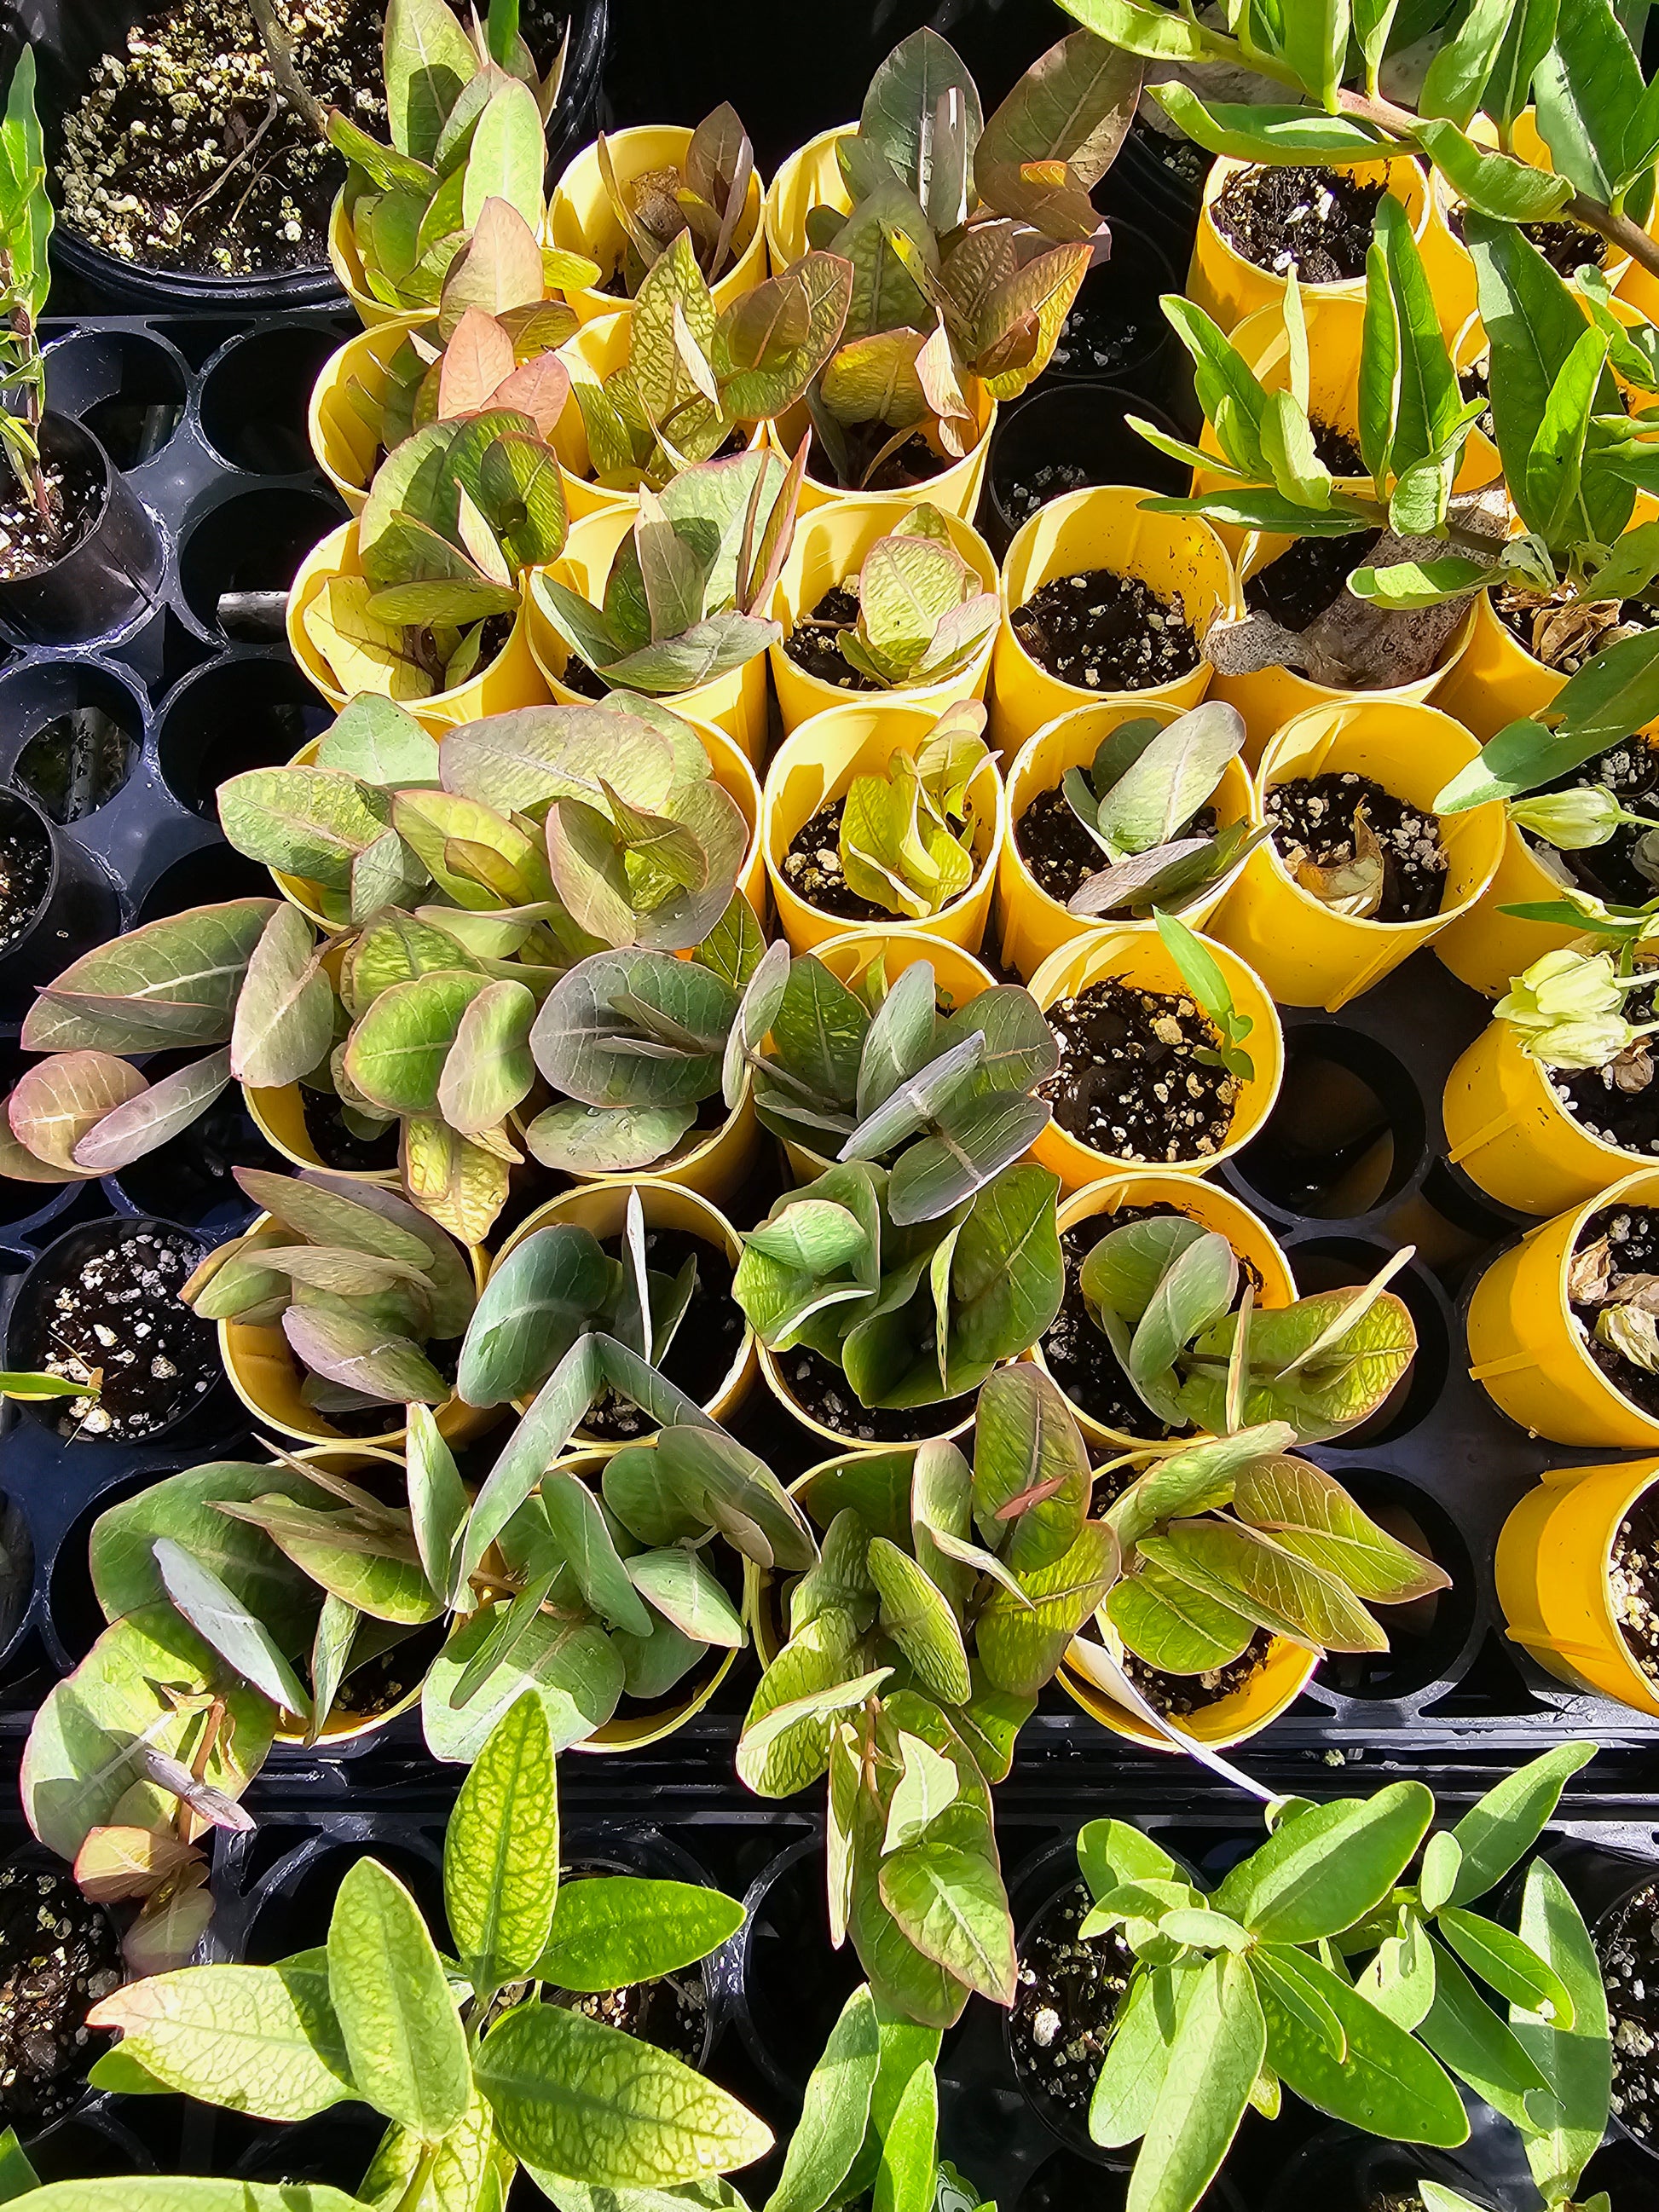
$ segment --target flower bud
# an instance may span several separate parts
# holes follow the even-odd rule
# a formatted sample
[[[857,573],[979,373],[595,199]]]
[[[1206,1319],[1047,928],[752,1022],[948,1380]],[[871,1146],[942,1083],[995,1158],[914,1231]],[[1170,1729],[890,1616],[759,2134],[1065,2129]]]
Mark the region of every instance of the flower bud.
[[[1601,1068],[1627,1049],[1639,1033],[1620,1015],[1601,1015],[1584,1019],[1559,1021],[1522,1037],[1521,1047],[1525,1054],[1549,1066],[1579,1069]]]
[[[1511,803],[1510,817],[1518,827],[1560,850],[1579,850],[1604,844],[1620,825],[1625,812],[1618,799],[1606,786],[1598,784],[1559,793],[1541,793]]]
[[[1610,954],[1584,954],[1565,947],[1545,955],[1512,981],[1509,993],[1497,1004],[1496,1013],[1528,1032],[1540,1032],[1564,1022],[1581,1023],[1617,1016],[1624,999]]]

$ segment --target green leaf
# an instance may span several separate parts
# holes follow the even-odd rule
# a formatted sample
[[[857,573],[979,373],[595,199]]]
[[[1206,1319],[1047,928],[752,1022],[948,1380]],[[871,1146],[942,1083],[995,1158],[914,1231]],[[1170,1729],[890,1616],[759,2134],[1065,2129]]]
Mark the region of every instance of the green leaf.
[[[918,2063],[907,2079],[883,2133],[872,2198],[872,2212],[932,2212],[938,2179],[938,2086],[933,2065]]]
[[[169,1597],[191,1624],[236,1672],[265,1692],[279,1708],[305,1721],[311,1717],[311,1698],[268,1628],[242,1604],[216,1573],[170,1538],[159,1537],[153,1545],[156,1567]]]
[[[1447,1906],[1437,1917],[1437,1930],[1468,1967],[1515,2005],[1567,2029],[1573,2026],[1573,2001],[1560,1977],[1510,1929],[1462,1908]]]
[[[280,1087],[308,1074],[326,1056],[334,1036],[334,991],[314,952],[312,927],[296,908],[284,903],[273,914],[251,957],[235,1012],[230,1045],[230,1069],[238,1080],[251,1087]]]
[[[1369,2130],[1382,2118],[1391,2140],[1453,2148],[1468,2138],[1468,2120],[1453,2083],[1431,2056],[1337,1974],[1304,1955],[1295,1968],[1306,1988],[1316,1990],[1340,2025],[1346,2047],[1340,2060],[1334,2057],[1325,2039],[1281,2004],[1273,1986],[1258,1980],[1258,1994],[1267,2029],[1267,2063],[1288,2087],[1322,2113]]]
[[[1179,1872],[1173,1859],[1151,1838],[1129,1824],[1113,1819],[1096,1819],[1079,1830],[1076,1841],[1079,1867],[1092,1897],[1097,1900],[1129,1881],[1175,1879]]]
[[[588,1606],[606,1622],[639,1637],[650,1633],[650,1618],[628,1575],[596,1496],[579,1476],[568,1469],[554,1469],[542,1478],[540,1496],[560,1549]]]
[[[441,1078],[467,1009],[487,987],[486,979],[474,972],[458,969],[426,974],[381,993],[356,1024],[346,1048],[345,1068],[349,1079],[374,1104],[401,1115],[430,1112],[438,1104]]]
[[[1553,167],[1583,193],[1604,203],[1615,200],[1626,179],[1626,141],[1641,105],[1644,83],[1630,41],[1608,0],[1583,0],[1559,15],[1556,37],[1538,64],[1533,87],[1539,131],[1548,147]]]
[[[1504,1778],[1475,1803],[1451,1831],[1461,1855],[1448,1901],[1465,1905],[1495,1887],[1534,1844],[1553,1814],[1566,1782],[1594,1757],[1597,1746],[1583,1742],[1560,1745]]]
[[[7,2203],[40,2187],[39,2177],[19,2142],[15,2129],[8,2127],[0,2136],[0,2203]]]
[[[1340,2062],[1346,2054],[1346,2037],[1340,2020],[1328,2002],[1322,1984],[1310,1970],[1313,1963],[1300,1952],[1289,1946],[1258,1945],[1250,1954],[1251,1969],[1262,1986],[1271,1991],[1282,2010],[1311,2035],[1330,2057]]]
[[[439,1431],[430,1410],[422,1406],[412,1406],[409,1411],[406,1449],[408,1495],[412,1528],[422,1571],[433,1591],[447,1595],[453,1586],[461,1540],[471,1501],[449,1447]]]
[[[212,1571],[248,1611],[264,1622],[289,1653],[301,1648],[311,1634],[315,1612],[314,1595],[298,1572],[258,1533],[216,1510],[218,1499],[247,1502],[273,1493],[297,1500],[312,1498],[314,1488],[301,1474],[275,1464],[220,1461],[161,1479],[132,1498],[104,1510],[93,1525],[88,1559],[95,1595],[106,1620],[112,1620],[161,1601],[167,1595],[152,1548],[158,1536],[171,1538],[197,1562]]]
[[[495,2212],[500,2202],[501,2171],[507,2160],[496,2142],[490,2108],[476,2092],[463,2120],[435,2148],[423,2191],[416,2198],[416,2212]],[[358,2197],[375,2212],[401,2212],[428,2148],[412,2130],[395,2126],[387,2130],[358,2189]]]
[[[478,2083],[493,2108],[502,2140],[515,2154],[533,2166],[577,2175],[599,2187],[659,2187],[743,2166],[764,2154],[773,2144],[769,2129],[720,2087],[657,2047],[570,2011],[547,2005],[529,2005],[507,2015],[484,2039],[475,2062]]]
[[[1492,2008],[1448,1950],[1431,1942],[1435,1972],[1434,2000],[1416,2029],[1419,2039],[1444,2065],[1524,2131],[1531,2126],[1524,2100],[1529,2093],[1546,2089],[1545,2078],[1508,2026]]]
[[[1515,2038],[1545,2077],[1548,2090],[1528,2097],[1527,2154],[1534,2180],[1547,2202],[1575,2195],[1579,2178],[1604,2136],[1609,2108],[1611,2064],[1606,1996],[1597,1956],[1579,1911],[1553,1868],[1536,1859],[1528,1869],[1522,1895],[1519,1936],[1566,1985],[1574,2009],[1571,2030],[1512,2006],[1509,2018]]]
[[[121,2051],[164,2086],[216,2105],[270,2120],[302,2120],[362,2094],[354,2079],[325,1972],[291,1962],[273,1967],[216,1965],[187,1968],[129,1984],[99,2002],[94,2024],[122,2031]]]
[[[682,1416],[663,1430],[656,1445],[662,1471],[679,1498],[758,1565],[802,1572],[817,1563],[817,1550],[803,1512],[761,1459],[712,1425],[696,1425]]]
[[[391,137],[398,150],[423,162],[432,160],[443,124],[464,87],[478,71],[477,55],[457,20],[441,0],[391,0],[386,11],[384,52]]]
[[[532,1391],[556,1368],[583,1329],[605,1312],[611,1296],[611,1265],[596,1237],[574,1224],[558,1224],[537,1231],[514,1248],[493,1270],[469,1324],[458,1368],[458,1392],[470,1405],[495,1406]]]
[[[1119,2005],[1115,2026],[1091,2095],[1088,2120],[1091,2139],[1107,2148],[1120,2148],[1145,2136],[1165,2079],[1182,1999],[1189,1994],[1195,1966],[1174,1970],[1165,1966],[1136,1972]]]
[[[864,2141],[880,2054],[876,2009],[867,1985],[861,1985],[847,2001],[805,2086],[801,2117],[790,2136],[780,2179],[763,2212],[823,2212],[851,2170]]]
[[[846,1614],[833,1611],[818,1616],[794,1635],[767,1669],[757,1688],[738,1741],[737,1763],[739,1777],[758,1796],[791,1796],[825,1771],[834,1717],[857,1706],[890,1677],[890,1667],[860,1672],[861,1644]]]
[[[1272,1535],[1276,1543],[1339,1580],[1357,1595],[1374,1602],[1401,1603],[1449,1586],[1449,1578],[1430,1561],[1393,1538],[1359,1510],[1337,1482],[1308,1461],[1266,1454],[1244,1467],[1235,1480],[1232,1503],[1235,1512],[1249,1524]]]
[[[1241,1921],[1265,1942],[1300,1944],[1338,1935],[1371,1911],[1386,1898],[1421,1843],[1433,1814],[1433,1796],[1419,1782],[1389,1784],[1369,1799],[1323,1804],[1281,1825],[1262,1846],[1231,1872],[1212,1897],[1215,1908]]]
[[[447,1829],[444,1855],[445,1899],[449,1928],[475,1990],[489,1990],[532,1975],[553,1924],[559,1886],[560,1841],[553,1745],[545,1712],[538,1698],[526,1691],[494,1728],[463,1784]]]
[[[498,1665],[463,1706],[453,1702],[465,1672],[496,1625],[485,1607],[461,1625],[431,1665],[422,1692],[422,1723],[427,1748],[438,1759],[471,1765],[498,1720],[529,1688],[544,1705],[556,1752],[583,1741],[612,1716],[623,1691],[623,1661],[602,1628],[591,1620],[557,1619],[543,1612],[534,1618],[507,1662]]]
[[[402,1883],[372,1859],[363,1859],[349,1869],[336,1896],[327,1942],[328,1986],[358,2093],[384,2113],[430,2140],[441,2137],[462,2118],[471,2097],[471,2076],[465,2034],[439,1955],[413,1899]]]
[[[225,836],[236,849],[269,867],[338,890],[349,888],[352,863],[385,833],[389,816],[386,799],[350,775],[319,766],[252,769],[220,785],[216,799]]]
[[[884,1538],[872,1538],[868,1553],[868,1571],[882,1597],[882,1626],[905,1655],[921,1683],[943,1703],[965,1703],[971,1687],[962,1631],[945,1596],[914,1559]]]
[[[904,1845],[881,1860],[878,1880],[880,1899],[909,1942],[957,1979],[996,2002],[1012,2004],[1016,1985],[1017,1963],[1012,1919],[994,1856],[987,1850],[964,1849],[945,1841],[927,1840]]]
[[[549,1936],[538,1961],[526,1972],[559,1989],[581,1992],[599,1992],[653,1981],[706,1958],[742,1928],[744,1916],[741,1904],[702,1884],[606,1875],[569,1881],[560,1889]]]
[[[109,2179],[53,2182],[36,2193],[30,2212],[356,2212],[359,2200],[325,2185],[287,2183],[267,2185],[227,2179],[125,2174]]]
[[[1102,1521],[1086,1521],[1066,1553],[1049,1565],[1022,1572],[1018,1578],[1029,1603],[1020,1605],[1000,1587],[994,1589],[980,1614],[977,1633],[978,1655],[989,1680],[1000,1690],[1032,1697],[1053,1677],[1074,1634],[1101,1602],[1118,1568],[1118,1546],[1111,1528]]]
[[[1266,1629],[1316,1650],[1382,1650],[1387,1639],[1373,1619],[1338,1581],[1231,1521],[1217,1519],[1173,1523],[1168,1534],[1142,1538],[1139,1556]]]
[[[742,1615],[708,1565],[696,1553],[677,1544],[631,1555],[624,1563],[629,1577],[657,1611],[697,1643],[739,1650],[747,1640]]]
[[[1065,1557],[1082,1533],[1092,1482],[1087,1451],[1075,1420],[1059,1388],[1035,1364],[1020,1364],[997,1370],[981,1387],[975,1422],[973,1497],[975,1521],[983,1540],[1016,1573],[1047,1566]]]
[[[276,905],[272,899],[245,899],[204,908],[143,926],[76,959],[43,991],[25,1018],[19,1043],[27,1052],[101,1050],[118,1054],[228,1043],[234,1005],[252,951]]]
[[[1432,2007],[1436,1986],[1435,1955],[1424,1920],[1408,1908],[1401,1908],[1398,1920],[1399,1933],[1385,1937],[1372,1960],[1358,1978],[1356,1987],[1380,2010],[1408,2033],[1416,2029]]]
[[[1186,1993],[1127,2199],[1128,2212],[1163,2212],[1163,2207],[1194,2203],[1207,2188],[1232,2142],[1267,2051],[1267,2033],[1255,1984],[1243,1959],[1227,1954],[1206,1960]]]
[[[1512,13],[1509,0],[1476,0],[1455,32],[1434,52],[1417,101],[1419,114],[1449,119],[1461,127],[1467,125],[1480,106]]]
[[[922,1840],[927,1830],[959,1796],[958,1772],[951,1760],[921,1739],[900,1730],[897,1740],[902,1771],[891,1790],[882,1847],[886,1856],[905,1845]]]
[[[1146,1561],[1142,1559],[1132,1574],[1116,1582],[1105,1599],[1106,1613],[1127,1648],[1150,1663],[1169,1673],[1194,1674],[1223,1666],[1242,1655],[1255,1632],[1255,1624],[1245,1616]]]

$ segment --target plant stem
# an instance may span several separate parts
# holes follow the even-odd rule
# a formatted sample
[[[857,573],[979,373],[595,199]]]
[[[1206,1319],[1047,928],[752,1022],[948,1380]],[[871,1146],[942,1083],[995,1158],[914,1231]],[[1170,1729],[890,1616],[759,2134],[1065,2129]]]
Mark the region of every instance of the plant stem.
[[[410,2179],[396,2209],[396,2212],[417,2212],[437,2156],[440,2146],[434,2142],[423,2145]]]
[[[321,139],[328,139],[328,116],[325,110],[304,82],[296,68],[288,35],[276,19],[271,0],[247,0],[277,85],[291,104]]]

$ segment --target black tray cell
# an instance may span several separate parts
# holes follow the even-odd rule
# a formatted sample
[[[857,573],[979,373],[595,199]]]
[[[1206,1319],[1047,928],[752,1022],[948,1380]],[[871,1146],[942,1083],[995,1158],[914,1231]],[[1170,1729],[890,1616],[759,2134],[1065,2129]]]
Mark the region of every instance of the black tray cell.
[[[274,890],[268,870],[226,844],[203,844],[168,866],[153,883],[140,902],[135,918],[138,924],[161,919],[204,905],[225,902],[236,898],[273,896]]]
[[[315,324],[295,323],[254,331],[232,343],[212,362],[204,379],[200,404],[202,433],[213,450],[233,468],[256,474],[288,475],[309,470],[313,465],[307,423],[311,387],[337,346],[333,334]]]
[[[35,985],[51,981],[70,960],[118,933],[120,908],[116,883],[97,856],[56,826],[27,793],[0,786],[0,834],[21,835],[38,848],[44,837],[51,854],[46,891],[28,925],[0,957],[0,1018],[21,1019],[33,1002]]]
[[[281,2127],[248,2128],[255,2138],[230,2167],[236,2179],[264,2184],[328,2185],[353,2190],[360,2185],[386,2130],[387,2123],[366,2105],[353,2102],[324,2112],[307,2120]]]
[[[1451,1587],[1402,1606],[1376,1606],[1376,1615],[1390,1642],[1386,1653],[1332,1653],[1322,1662],[1316,1686],[1351,1698],[1395,1701],[1414,1697],[1461,1671],[1479,1626],[1478,1584],[1469,1547],[1449,1512],[1418,1485],[1388,1470],[1344,1466],[1335,1472],[1360,1509],[1412,1548],[1431,1558],[1451,1577]]]
[[[185,416],[188,396],[188,367],[173,347],[138,328],[104,329],[91,328],[55,342],[46,354],[48,388],[52,407],[80,419],[100,440],[117,468],[125,473],[157,459],[170,443]]]
[[[29,1608],[34,1580],[34,1549],[27,1522],[18,1505],[8,1496],[0,1492],[0,1653],[8,1653],[17,1637]]]
[[[210,508],[183,538],[179,556],[179,582],[186,610],[206,637],[214,641],[235,641],[219,617],[221,596],[233,592],[285,592],[314,546],[344,519],[344,507],[329,493],[283,485],[236,492]]]
[[[212,660],[178,685],[159,717],[157,750],[161,775],[177,799],[206,821],[216,822],[216,793],[225,780],[251,769],[284,765],[307,742],[330,726],[333,715],[286,653],[226,657]],[[251,500],[305,498],[305,495],[260,493]],[[232,514],[246,504],[239,500],[216,512]],[[264,870],[259,872],[267,896],[271,887]]]
[[[157,2170],[155,2159],[131,2129],[95,2100],[38,2135],[27,2138],[27,2155],[43,2185]],[[129,2111],[132,2100],[123,2100]]]
[[[774,2088],[797,2100],[847,1999],[863,1977],[849,1942],[838,1953],[830,1948],[824,1850],[819,1836],[807,1835],[788,1845],[751,1886],[744,1899],[747,1918],[735,1942],[740,1945],[742,1998],[737,2014],[738,2033],[750,2056]]]
[[[1121,386],[1098,380],[1054,379],[1042,383],[1001,412],[992,434],[985,488],[978,511],[979,527],[1000,557],[1018,528],[1051,499],[1088,486],[1137,485],[1165,495],[1186,493],[1191,471],[1160,453],[1129,427],[1125,417],[1133,412],[1173,436],[1177,425],[1159,406]]]
[[[161,1216],[206,1233],[216,1242],[246,1228],[256,1212],[233,1176],[234,1167],[252,1167],[285,1173],[288,1166],[262,1136],[237,1085],[232,1083],[188,1129],[105,1182],[118,1210],[142,1216]],[[188,1063],[194,1054],[161,1054],[146,1061],[144,1072],[152,1082]]]
[[[1419,1168],[1426,1139],[1424,1102],[1410,1073],[1389,1048],[1364,1032],[1330,1022],[1293,1025],[1287,1030],[1283,1082],[1274,1109],[1258,1134],[1237,1158],[1236,1173],[1255,1200],[1283,1217],[1341,1219],[1372,1212],[1402,1190]]]
[[[348,1873],[362,1858],[374,1857],[410,1890],[441,1948],[448,1945],[441,1877],[441,1842],[420,1834],[389,1838],[383,1833],[367,1833],[359,1841],[316,1835],[298,1844],[277,1866],[265,1883],[248,1924],[243,1956],[247,1963],[268,1965],[325,1942],[336,1894]]]
[[[180,1467],[159,1468],[151,1466],[123,1474],[101,1485],[82,1509],[58,1542],[47,1578],[44,1626],[46,1644],[59,1668],[70,1672],[91,1649],[107,1624],[94,1590],[88,1550],[93,1526],[103,1513],[149,1489]]]
[[[27,793],[60,826],[77,822],[96,812],[125,789],[143,748],[145,704],[126,678],[107,663],[65,656],[20,660],[0,672],[0,756],[12,785]]]

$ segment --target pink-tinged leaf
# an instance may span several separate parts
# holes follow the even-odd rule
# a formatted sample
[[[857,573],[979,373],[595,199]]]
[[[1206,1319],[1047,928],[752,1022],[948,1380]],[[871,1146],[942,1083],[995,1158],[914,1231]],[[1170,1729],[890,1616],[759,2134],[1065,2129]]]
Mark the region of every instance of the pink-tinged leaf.
[[[76,1145],[75,1161],[78,1168],[100,1176],[113,1173],[155,1151],[193,1124],[221,1093],[231,1079],[230,1052],[225,1048],[165,1077],[106,1115]]]
[[[1056,246],[1024,263],[1013,276],[999,284],[988,300],[975,335],[978,355],[974,366],[993,394],[1000,400],[1014,397],[1048,364],[1061,326],[1092,259],[1091,246],[1080,243]]]
[[[677,299],[672,303],[672,329],[675,349],[686,374],[699,393],[714,407],[720,405],[720,393],[712,367],[688,325],[681,302]]]
[[[1115,156],[1135,113],[1143,77],[1143,60],[1087,30],[1074,30],[1034,61],[986,123],[975,152],[975,179],[982,198],[1000,208],[986,172],[1006,165],[1057,160],[1070,164],[1085,190],[1097,183]]]
[[[1048,160],[989,167],[980,171],[980,184],[992,206],[1057,242],[1091,241],[1104,234],[1105,225],[1075,174],[1062,160]]]
[[[491,405],[513,410],[531,417],[543,439],[550,438],[568,398],[571,386],[568,371],[555,352],[546,352],[522,363],[496,388]]]
[[[108,1113],[147,1089],[143,1075],[124,1060],[100,1051],[78,1051],[58,1054],[27,1072],[19,1080],[9,1100],[9,1113],[12,1133],[28,1152],[51,1167],[76,1170],[75,1147]]]
[[[1034,1506],[1057,1494],[1071,1480],[1068,1474],[1061,1474],[1034,1485],[1009,1499],[996,1509],[995,1518],[999,1521],[1009,1521],[1016,1518]]]
[[[533,228],[520,212],[507,201],[494,196],[484,202],[467,247],[451,263],[444,282],[439,321],[441,336],[451,335],[468,309],[477,308],[495,317],[536,308],[544,299],[544,268],[541,248]]]
[[[747,614],[759,613],[763,620],[774,595],[791,545],[812,441],[812,432],[810,424],[799,442],[769,516],[745,587],[738,601],[739,611]]]
[[[21,1182],[53,1187],[88,1178],[90,1170],[54,1167],[38,1158],[20,1142],[11,1129],[9,1120],[10,1097],[0,1107],[0,1176]]]
[[[131,1755],[147,1779],[174,1796],[210,1825],[234,1833],[252,1832],[258,1823],[238,1802],[222,1790],[198,1778],[182,1761],[160,1750],[154,1743],[136,1744]]]
[[[332,986],[321,968],[311,924],[298,909],[285,903],[273,914],[252,953],[236,1008],[230,1044],[229,1065],[237,1079],[254,1088],[281,1087],[309,1073],[326,1054],[332,1041],[335,1003]]]
[[[178,1890],[156,1906],[144,1911],[128,1929],[123,1940],[123,1952],[129,1969],[136,1978],[144,1979],[188,1966],[214,1916],[214,1901],[203,1868],[199,1884]]]
[[[76,1859],[73,1874],[78,1887],[92,1903],[108,1904],[150,1895],[186,1865],[202,1861],[196,1847],[182,1840],[172,1826],[147,1827],[112,1825],[90,1828]]]
[[[484,408],[501,384],[514,374],[515,362],[512,339],[501,325],[479,307],[469,307],[460,319],[444,353],[440,378],[438,407],[440,419],[447,420],[473,415]]]
[[[449,1387],[415,1341],[358,1314],[290,1307],[283,1316],[283,1328],[297,1358],[316,1376],[377,1401],[442,1404],[449,1395]]]

